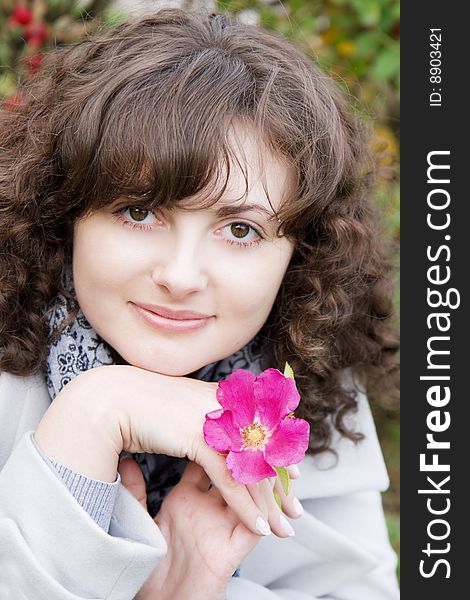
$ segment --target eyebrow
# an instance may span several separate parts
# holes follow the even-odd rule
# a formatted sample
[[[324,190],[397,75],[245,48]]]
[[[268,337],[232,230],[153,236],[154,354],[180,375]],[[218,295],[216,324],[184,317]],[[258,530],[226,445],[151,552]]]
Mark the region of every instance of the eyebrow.
[[[262,213],[266,215],[271,219],[277,216],[271,211],[270,211],[263,206],[255,203],[247,204],[246,203],[241,205],[234,205],[230,204],[224,205],[217,209],[217,216],[222,217],[237,215],[241,213],[247,212],[251,210],[256,211]]]

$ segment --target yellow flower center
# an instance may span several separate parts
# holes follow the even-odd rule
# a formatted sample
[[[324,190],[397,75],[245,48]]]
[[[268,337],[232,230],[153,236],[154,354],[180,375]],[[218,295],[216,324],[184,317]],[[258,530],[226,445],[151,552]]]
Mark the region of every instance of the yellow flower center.
[[[263,445],[267,435],[266,429],[258,423],[253,423],[245,427],[241,430],[241,434],[243,441],[244,447],[258,448]]]

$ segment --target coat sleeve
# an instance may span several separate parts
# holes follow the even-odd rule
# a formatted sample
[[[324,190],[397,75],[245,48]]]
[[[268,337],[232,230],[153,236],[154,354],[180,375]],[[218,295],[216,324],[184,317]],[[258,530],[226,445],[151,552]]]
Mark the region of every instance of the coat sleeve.
[[[331,498],[308,500],[302,502],[306,512],[299,520],[290,520],[297,535],[293,538],[280,539],[270,536],[261,540],[246,562],[241,565],[239,578],[233,578],[228,587],[226,596],[227,600],[308,600],[316,599],[327,600],[397,600],[399,596],[396,574],[396,556],[389,543],[379,492],[370,491]]]
[[[107,535],[82,508],[37,452],[31,439],[32,432],[27,432],[22,437],[0,472],[0,561],[2,573],[0,580],[0,599],[5,600],[76,600],[87,599],[132,600],[161,557],[165,555],[167,547],[161,532],[147,513],[121,485]]]

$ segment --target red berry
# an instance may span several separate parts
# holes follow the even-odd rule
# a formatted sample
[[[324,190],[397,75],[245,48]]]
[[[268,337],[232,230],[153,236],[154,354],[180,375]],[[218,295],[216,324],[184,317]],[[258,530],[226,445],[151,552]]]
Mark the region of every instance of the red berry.
[[[24,38],[28,43],[32,47],[38,47],[42,46],[47,39],[48,35],[47,27],[44,23],[40,22],[32,22],[25,26],[23,34]]]
[[[22,25],[26,25],[30,23],[32,18],[32,14],[30,10],[27,6],[23,5],[18,5],[20,6],[15,7],[11,14],[11,20],[16,23]]]
[[[15,94],[4,99],[3,102],[3,108],[8,111],[13,111],[15,110],[21,105],[22,101],[21,97],[19,94]]]
[[[43,60],[43,56],[40,54],[35,54],[25,59],[26,65],[30,73],[33,74],[37,72],[40,68]]]

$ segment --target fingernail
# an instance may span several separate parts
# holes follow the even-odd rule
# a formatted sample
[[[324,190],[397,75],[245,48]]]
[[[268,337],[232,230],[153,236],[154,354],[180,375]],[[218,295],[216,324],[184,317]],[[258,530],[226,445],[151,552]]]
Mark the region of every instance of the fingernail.
[[[281,515],[280,517],[280,521],[281,527],[286,534],[290,536],[295,536],[295,532],[290,524],[284,516],[285,515]]]
[[[265,536],[271,534],[271,530],[268,523],[262,518],[258,517],[256,521],[256,528],[260,533],[260,534]]]
[[[299,477],[300,475],[300,471],[297,465],[291,465],[289,468],[289,470],[292,478],[293,477]]]
[[[303,507],[297,498],[294,498],[292,502],[293,508],[295,513],[299,516],[301,516],[303,513],[304,515],[304,509]]]

